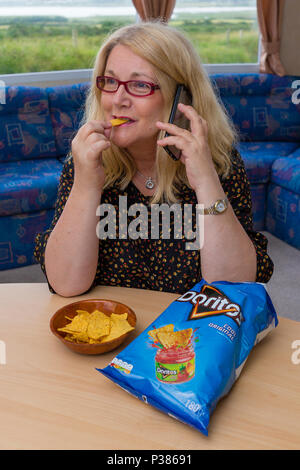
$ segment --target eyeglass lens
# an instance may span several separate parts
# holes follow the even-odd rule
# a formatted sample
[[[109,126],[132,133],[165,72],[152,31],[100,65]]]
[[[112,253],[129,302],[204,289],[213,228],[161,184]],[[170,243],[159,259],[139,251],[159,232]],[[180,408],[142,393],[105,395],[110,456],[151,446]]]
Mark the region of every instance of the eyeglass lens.
[[[132,80],[124,83],[126,90],[131,93],[138,95],[143,95],[151,93],[152,89],[150,85],[145,82],[141,81]],[[112,92],[116,91],[119,87],[119,81],[111,77],[101,77],[98,81],[98,85],[102,90]]]

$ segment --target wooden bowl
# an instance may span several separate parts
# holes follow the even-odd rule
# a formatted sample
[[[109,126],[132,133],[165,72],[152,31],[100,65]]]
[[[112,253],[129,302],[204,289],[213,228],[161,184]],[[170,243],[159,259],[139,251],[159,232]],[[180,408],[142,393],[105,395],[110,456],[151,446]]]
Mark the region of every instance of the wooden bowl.
[[[66,333],[61,331],[56,330],[65,326],[71,321],[65,318],[66,317],[72,318],[77,314],[76,310],[84,310],[91,313],[95,310],[99,310],[107,315],[111,315],[111,313],[119,314],[128,313],[127,322],[134,328],[136,324],[136,316],[133,310],[124,304],[113,300],[99,299],[89,299],[85,300],[79,301],[66,305],[58,310],[52,317],[50,321],[50,328],[53,334],[65,345],[70,349],[78,353],[93,355],[106,353],[118,347],[130,334],[133,330],[126,333],[119,337],[107,342],[98,344],[78,343],[72,342],[65,339]]]

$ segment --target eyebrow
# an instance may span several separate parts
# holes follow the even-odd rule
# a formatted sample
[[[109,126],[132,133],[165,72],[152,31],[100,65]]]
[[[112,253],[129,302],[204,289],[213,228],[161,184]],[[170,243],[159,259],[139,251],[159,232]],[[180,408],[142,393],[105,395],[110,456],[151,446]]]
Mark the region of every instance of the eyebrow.
[[[130,77],[133,78],[137,78],[141,76],[147,77],[149,79],[153,82],[157,81],[152,77],[146,74],[137,72],[132,72],[134,73],[131,73]],[[108,70],[104,73],[108,73],[114,76],[116,76],[116,75],[113,70]]]

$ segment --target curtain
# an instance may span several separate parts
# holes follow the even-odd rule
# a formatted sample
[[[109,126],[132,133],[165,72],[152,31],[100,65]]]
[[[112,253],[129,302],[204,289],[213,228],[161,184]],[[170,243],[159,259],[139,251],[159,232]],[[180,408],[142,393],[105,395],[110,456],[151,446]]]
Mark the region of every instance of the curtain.
[[[285,0],[257,0],[257,8],[258,22],[261,35],[260,72],[273,74],[281,76],[284,76],[286,73],[280,59],[280,41],[281,25]]]
[[[167,23],[171,17],[176,1],[177,0],[132,0],[133,3],[142,21],[150,21],[156,19],[161,19],[161,21]]]

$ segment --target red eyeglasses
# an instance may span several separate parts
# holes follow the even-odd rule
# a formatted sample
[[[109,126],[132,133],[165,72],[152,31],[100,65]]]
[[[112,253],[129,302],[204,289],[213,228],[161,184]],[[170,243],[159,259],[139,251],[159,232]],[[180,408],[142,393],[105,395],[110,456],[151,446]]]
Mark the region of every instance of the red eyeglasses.
[[[96,84],[98,89],[105,92],[110,93],[115,93],[119,89],[120,85],[124,85],[126,91],[131,95],[139,97],[148,96],[153,94],[156,89],[160,89],[159,85],[149,82],[137,80],[122,81],[117,79],[113,77],[105,76],[98,76],[96,79]]]

